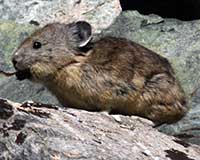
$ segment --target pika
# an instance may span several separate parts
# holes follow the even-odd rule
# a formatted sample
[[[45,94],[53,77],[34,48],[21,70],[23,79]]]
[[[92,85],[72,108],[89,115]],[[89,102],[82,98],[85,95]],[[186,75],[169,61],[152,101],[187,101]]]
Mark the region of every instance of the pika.
[[[188,107],[184,92],[180,85],[170,64],[167,59],[144,47],[132,41],[123,38],[105,37],[95,41],[92,40],[92,28],[90,24],[84,21],[80,21],[68,24],[63,24],[57,23],[49,24],[38,30],[29,37],[18,47],[13,55],[12,60],[14,66],[16,70],[16,76],[19,80],[28,79],[35,82],[40,83],[47,87],[57,98],[63,106],[91,111],[107,111],[111,114],[136,115],[149,119],[158,124],[163,123],[172,123],[177,121],[183,117],[188,111]]]

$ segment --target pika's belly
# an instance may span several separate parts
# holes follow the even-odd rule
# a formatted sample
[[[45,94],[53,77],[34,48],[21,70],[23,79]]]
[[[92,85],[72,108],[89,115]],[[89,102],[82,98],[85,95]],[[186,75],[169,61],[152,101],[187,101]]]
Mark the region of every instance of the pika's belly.
[[[89,111],[107,111],[110,113],[116,114],[131,115],[137,115],[144,116],[145,114],[144,104],[140,102],[139,95],[137,97],[139,98],[136,98],[136,93],[132,94],[121,95],[119,94],[117,95],[112,92],[112,90],[104,90],[101,92],[90,94],[92,93],[87,90],[77,92],[75,89],[71,88],[70,90],[66,91],[56,88],[56,92],[55,89],[53,92],[63,106],[72,108],[88,110]]]

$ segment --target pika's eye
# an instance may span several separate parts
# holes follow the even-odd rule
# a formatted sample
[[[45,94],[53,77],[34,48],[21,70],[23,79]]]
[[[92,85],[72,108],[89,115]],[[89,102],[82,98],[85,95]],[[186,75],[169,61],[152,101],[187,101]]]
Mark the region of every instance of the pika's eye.
[[[36,41],[33,43],[33,47],[34,49],[38,49],[42,47],[42,44],[40,42]]]

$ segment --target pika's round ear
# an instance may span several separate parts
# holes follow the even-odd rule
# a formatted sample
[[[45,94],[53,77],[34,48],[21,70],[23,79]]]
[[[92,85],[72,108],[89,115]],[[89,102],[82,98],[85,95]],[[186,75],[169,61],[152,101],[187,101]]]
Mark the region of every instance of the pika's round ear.
[[[90,41],[92,37],[92,28],[90,24],[84,21],[77,21],[79,22],[68,24],[67,27],[67,37],[69,42],[73,47],[80,48],[86,46]]]

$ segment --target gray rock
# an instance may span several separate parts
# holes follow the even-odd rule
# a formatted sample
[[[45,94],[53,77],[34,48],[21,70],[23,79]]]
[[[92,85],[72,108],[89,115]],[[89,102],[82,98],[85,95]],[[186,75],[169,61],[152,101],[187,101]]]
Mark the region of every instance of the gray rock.
[[[121,8],[119,0],[83,0],[85,1],[79,0],[20,0],[16,1],[10,0],[0,1],[0,19],[7,20],[11,20],[22,23],[27,23],[32,22],[32,23],[44,25],[48,23],[55,22],[59,22],[68,23],[77,20],[86,20],[92,24],[95,32],[99,32],[102,28],[107,28],[120,13],[121,12]]]
[[[27,103],[22,105],[1,99],[0,100],[0,159],[25,160],[64,160],[68,159],[77,160],[82,160],[86,159],[91,160],[120,160],[124,159],[129,160],[179,160],[198,160],[200,153],[200,147],[195,145],[188,144],[174,137],[171,137],[157,131],[156,129],[152,128],[152,123],[148,120],[133,116],[132,117],[122,116],[111,116],[105,113],[85,112],[87,111],[68,109],[70,110],[58,109],[54,106],[42,104]]]
[[[0,81],[0,89],[1,87],[0,93],[0,97],[7,98],[8,98],[11,100],[19,102],[24,102],[30,100],[32,100],[36,102],[40,102],[52,104],[59,105],[61,106],[55,97],[50,93],[49,93],[47,89],[42,86],[38,84],[35,84],[27,80],[23,81],[19,81],[14,77],[10,78],[1,78]]]
[[[184,119],[175,124],[171,125],[165,125],[159,128],[164,132],[173,135],[179,136],[187,141],[195,143],[200,145],[200,138],[199,140],[200,132],[200,90],[198,89],[196,93],[191,96],[191,94],[196,88],[200,87],[200,42],[200,30],[199,28],[200,24],[200,20],[193,21],[189,22],[185,22],[174,19],[162,19],[161,17],[154,15],[144,16],[135,11],[128,11],[124,12],[120,15],[109,29],[105,30],[102,36],[109,35],[109,36],[122,37],[135,41],[160,54],[165,57],[167,57],[172,64],[183,87],[188,96],[188,100],[190,101],[191,110]]]

